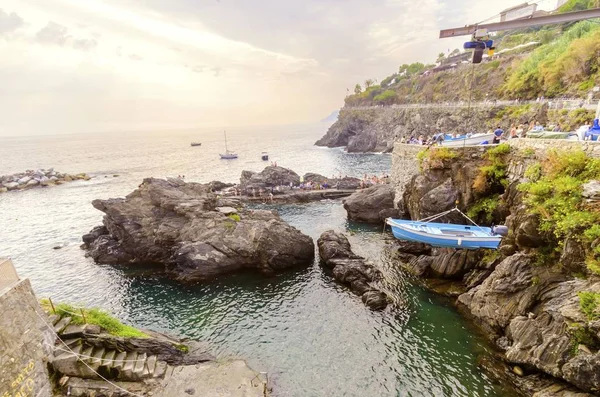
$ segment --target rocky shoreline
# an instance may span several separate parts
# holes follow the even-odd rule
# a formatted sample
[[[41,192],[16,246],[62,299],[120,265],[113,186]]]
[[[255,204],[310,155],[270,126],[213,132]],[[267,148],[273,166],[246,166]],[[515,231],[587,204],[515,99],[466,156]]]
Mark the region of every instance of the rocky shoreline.
[[[458,308],[478,326],[499,350],[500,370],[496,369],[496,375],[513,384],[526,395],[545,396],[581,396],[596,395],[600,389],[600,332],[596,296],[600,296],[600,279],[594,270],[592,259],[599,240],[584,240],[583,229],[572,226],[572,232],[562,241],[540,226],[545,218],[553,215],[548,210],[537,212],[531,208],[523,186],[539,180],[548,172],[547,178],[561,172],[561,167],[577,161],[578,167],[571,171],[570,179],[582,172],[589,178],[599,177],[597,171],[583,171],[587,165],[599,160],[588,158],[584,152],[571,151],[517,150],[504,147],[485,151],[473,150],[468,153],[428,153],[421,165],[421,171],[414,175],[405,186],[395,187],[403,193],[395,202],[402,218],[418,219],[450,209],[456,205],[482,223],[504,223],[510,228],[498,251],[480,250],[470,251],[432,247],[422,244],[399,241],[392,248],[400,266],[434,291],[454,298]],[[576,188],[571,180],[572,197],[580,197],[580,202],[571,201],[570,207],[579,206],[581,211],[593,218],[600,204],[600,181],[592,180]],[[446,219],[451,222],[460,223],[457,219]]]
[[[0,177],[0,193],[4,193],[10,191],[15,191],[28,189],[38,187],[44,187],[58,185],[77,180],[89,180],[92,178],[84,173],[74,174],[70,174],[58,172],[51,168],[50,169],[28,170],[24,172]]]

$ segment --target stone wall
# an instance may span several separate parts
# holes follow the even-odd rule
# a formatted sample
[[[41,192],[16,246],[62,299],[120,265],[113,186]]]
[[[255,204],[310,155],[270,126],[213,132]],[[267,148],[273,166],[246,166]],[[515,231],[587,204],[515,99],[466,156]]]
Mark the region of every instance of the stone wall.
[[[39,305],[28,279],[16,282],[11,288],[6,288],[1,292],[0,301],[0,397],[23,397],[27,396],[44,397],[52,397],[52,390],[47,369],[47,358],[51,351],[54,339],[53,334],[36,313],[45,318],[45,315]]]
[[[586,152],[590,157],[600,157],[600,142],[582,141],[559,140],[555,139],[535,139],[523,138],[521,139],[512,139],[506,142],[513,148],[520,149],[531,149],[535,150],[537,154],[543,154],[543,152],[549,149],[561,149],[565,150],[576,149],[580,149]]]

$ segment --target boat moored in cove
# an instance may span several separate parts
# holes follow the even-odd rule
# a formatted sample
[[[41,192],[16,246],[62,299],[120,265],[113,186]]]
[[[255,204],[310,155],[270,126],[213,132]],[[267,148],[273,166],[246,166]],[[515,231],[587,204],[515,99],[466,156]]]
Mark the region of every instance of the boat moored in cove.
[[[264,161],[268,161],[269,157],[269,156],[267,152],[262,152],[261,155],[261,159]]]
[[[238,157],[239,156],[235,153],[228,150],[226,133],[224,130],[225,146],[226,150],[224,154],[219,154],[219,155],[221,159],[237,159]]]
[[[492,142],[494,137],[493,133],[480,133],[467,136],[469,135],[463,135],[456,138],[446,139],[440,143],[442,146],[451,147],[479,145]]]
[[[192,142],[190,145],[193,147],[197,146],[201,146],[202,143],[200,142]]]

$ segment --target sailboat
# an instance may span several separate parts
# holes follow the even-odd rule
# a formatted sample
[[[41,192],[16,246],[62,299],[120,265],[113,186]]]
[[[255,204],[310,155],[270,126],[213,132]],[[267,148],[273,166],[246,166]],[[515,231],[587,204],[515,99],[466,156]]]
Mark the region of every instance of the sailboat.
[[[226,148],[225,154],[219,154],[220,158],[223,159],[237,159],[238,157],[239,156],[235,153],[231,152],[228,150],[227,141],[226,131],[224,131],[225,144],[225,148]]]

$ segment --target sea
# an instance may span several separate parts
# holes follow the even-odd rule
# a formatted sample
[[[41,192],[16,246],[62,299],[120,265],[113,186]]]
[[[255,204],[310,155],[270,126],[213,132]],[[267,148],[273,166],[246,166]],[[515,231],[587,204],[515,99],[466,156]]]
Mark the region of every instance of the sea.
[[[196,285],[181,285],[141,267],[97,265],[83,254],[81,236],[102,222],[102,213],[92,208],[91,200],[126,196],[148,177],[185,176],[185,180],[205,183],[213,180],[238,183],[242,170],[260,171],[272,161],[299,173],[314,172],[327,176],[357,176],[390,174],[391,154],[349,154],[338,148],[320,148],[312,144],[327,131],[327,123],[304,125],[232,128],[227,131],[228,148],[240,154],[238,160],[220,160],[218,154],[225,151],[223,130],[151,131],[0,138],[0,175],[51,167],[60,172],[89,174],[93,178],[52,187],[0,194],[0,257],[11,257],[21,278],[29,278],[38,298],[104,308],[128,324],[201,341],[220,359],[243,358],[254,370],[267,372],[275,397],[345,396],[512,396],[511,392],[488,377],[477,365],[479,358],[491,351],[485,340],[461,318],[448,301],[424,290],[402,273],[389,257],[390,236],[381,227],[349,222],[340,200],[273,206],[283,219],[315,239],[324,231],[331,229],[346,233],[354,249],[383,270],[389,288],[397,298],[394,307],[380,313],[369,310],[358,297],[334,281],[317,260],[310,266],[266,277],[250,273],[238,273]],[[269,162],[260,160],[263,150],[270,154]],[[190,147],[192,141],[202,141],[202,146]]]

